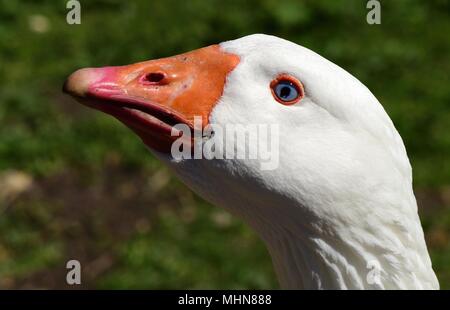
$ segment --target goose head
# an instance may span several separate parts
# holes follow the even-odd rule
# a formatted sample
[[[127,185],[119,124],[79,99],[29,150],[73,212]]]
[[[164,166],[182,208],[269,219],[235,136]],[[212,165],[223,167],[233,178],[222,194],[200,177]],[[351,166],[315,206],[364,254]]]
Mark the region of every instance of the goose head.
[[[256,231],[268,247],[280,282],[286,288],[439,288],[425,244],[412,187],[411,168],[402,140],[389,117],[374,95],[352,75],[309,49],[273,36],[257,34],[211,46],[173,57],[139,63],[127,66],[82,69],[72,74],[63,88],[84,104],[112,115],[132,129],[158,158],[171,168],[187,185],[206,199],[240,217]],[[173,144],[186,141],[184,154],[192,155],[199,146],[202,154],[201,158],[175,157]],[[227,141],[226,128],[233,128],[246,137],[237,144]],[[256,157],[236,156],[221,158],[216,153],[237,155],[239,147],[249,151],[254,146]],[[192,139],[199,128],[202,132],[198,141]]]

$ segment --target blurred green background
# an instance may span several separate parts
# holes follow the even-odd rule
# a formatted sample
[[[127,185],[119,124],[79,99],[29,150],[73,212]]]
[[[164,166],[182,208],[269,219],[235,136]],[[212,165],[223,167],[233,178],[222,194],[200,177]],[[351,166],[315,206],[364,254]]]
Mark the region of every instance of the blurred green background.
[[[450,96],[449,83],[450,61],[450,6],[447,0],[408,0],[382,1],[381,25],[367,25],[365,1],[285,0],[236,1],[230,0],[159,1],[155,0],[130,1],[114,0],[82,1],[81,25],[67,25],[66,20],[66,1],[0,0],[0,288],[67,288],[65,263],[71,259],[78,259],[82,266],[82,288],[278,288],[267,251],[257,237],[239,220],[218,208],[211,206],[191,192],[153,158],[134,134],[113,119],[78,104],[61,93],[61,86],[66,76],[77,68],[90,66],[121,65],[175,54],[253,33],[269,33],[288,39],[314,50],[352,73],[373,91],[391,116],[406,144],[414,170],[414,183],[429,250],[442,288],[450,288]]]

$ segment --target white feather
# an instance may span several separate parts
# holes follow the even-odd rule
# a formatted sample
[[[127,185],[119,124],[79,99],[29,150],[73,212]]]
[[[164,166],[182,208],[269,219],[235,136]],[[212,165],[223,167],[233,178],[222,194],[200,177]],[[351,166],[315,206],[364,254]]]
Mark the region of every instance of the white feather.
[[[220,44],[223,50],[239,55],[242,61],[228,77],[223,95],[210,116],[210,122],[221,125],[234,124],[280,124],[280,149],[279,168],[272,171],[261,170],[257,162],[248,160],[188,160],[176,162],[165,159],[187,184],[206,199],[242,218],[258,233],[267,245],[283,288],[354,289],[436,289],[440,286],[431,266],[412,188],[411,168],[402,140],[382,106],[370,91],[348,72],[306,48],[276,37],[264,35],[253,35]],[[288,73],[301,80],[305,88],[305,98],[296,106],[284,106],[274,101],[268,84],[280,73]],[[367,264],[374,261],[380,264],[380,283],[369,283],[368,276],[371,271]]]

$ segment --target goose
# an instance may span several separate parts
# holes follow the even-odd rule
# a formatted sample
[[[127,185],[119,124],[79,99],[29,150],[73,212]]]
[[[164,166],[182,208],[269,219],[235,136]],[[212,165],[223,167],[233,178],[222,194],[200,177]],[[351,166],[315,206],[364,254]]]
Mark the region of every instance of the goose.
[[[111,115],[135,132],[154,155],[166,165],[190,188],[212,204],[224,208],[250,226],[266,245],[281,287],[287,289],[439,289],[439,284],[431,264],[412,186],[412,170],[402,139],[379,101],[360,81],[343,69],[309,49],[278,37],[262,34],[254,34],[171,57],[141,62],[132,65],[81,69],[70,74],[62,89],[85,105]],[[278,161],[275,169],[261,169],[261,159],[237,158],[173,158],[172,146],[186,131],[173,135],[179,123],[193,129],[196,117],[201,119],[201,129],[210,125],[223,126],[245,124],[276,124],[278,129]],[[233,148],[216,134],[201,136],[205,143],[213,141],[218,149]],[[269,147],[270,141],[262,139],[262,147]]]

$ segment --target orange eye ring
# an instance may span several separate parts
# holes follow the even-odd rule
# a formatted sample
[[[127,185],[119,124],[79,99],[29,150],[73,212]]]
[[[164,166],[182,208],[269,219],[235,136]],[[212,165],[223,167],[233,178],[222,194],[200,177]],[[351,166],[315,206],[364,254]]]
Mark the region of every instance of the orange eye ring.
[[[292,105],[297,103],[303,98],[305,94],[303,84],[299,80],[292,76],[287,74],[281,74],[275,78],[270,84],[271,91],[273,96],[275,100],[284,105]]]

